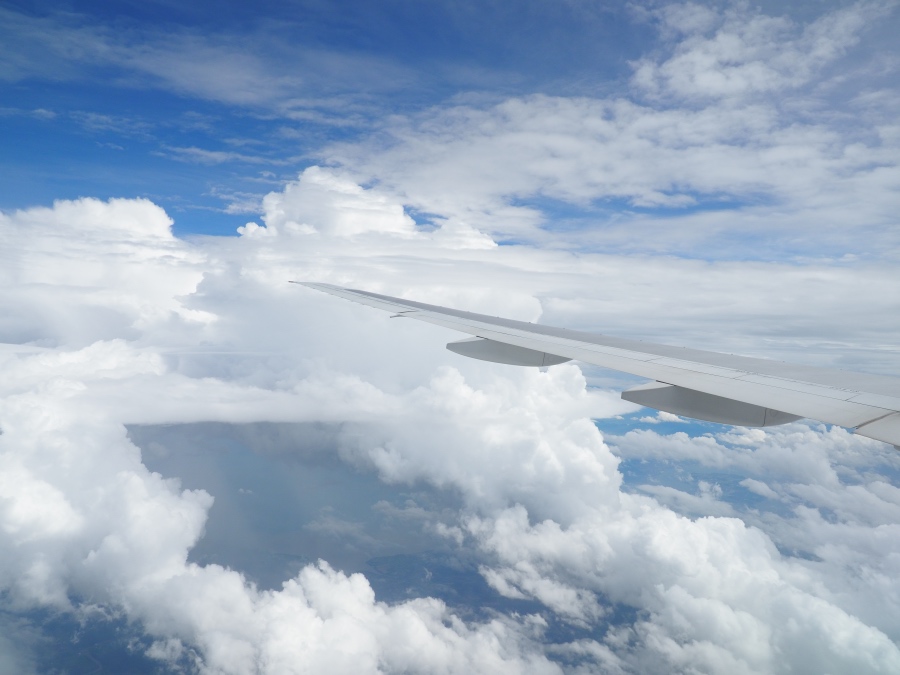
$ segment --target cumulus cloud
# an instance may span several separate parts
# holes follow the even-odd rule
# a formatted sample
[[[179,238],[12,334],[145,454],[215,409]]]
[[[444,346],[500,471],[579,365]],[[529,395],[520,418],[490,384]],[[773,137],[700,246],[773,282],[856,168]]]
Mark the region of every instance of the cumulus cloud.
[[[643,423],[650,424],[669,423],[674,422],[678,423],[687,421],[682,418],[674,414],[663,411],[659,411],[654,416],[645,416],[640,418],[639,421]]]
[[[557,597],[575,619],[583,620],[596,611],[590,594],[587,602],[577,600],[588,588],[610,600],[644,608],[649,615],[626,629],[609,631],[598,646],[612,649],[624,670],[646,671],[669,667],[715,672],[789,672],[793,669],[853,669],[852,663],[866,662],[862,667],[875,672],[890,672],[900,655],[888,636],[866,624],[838,602],[826,602],[815,588],[820,579],[814,566],[781,557],[765,533],[734,518],[687,519],[642,498],[622,496],[623,507],[614,513],[599,511],[565,529],[549,521],[530,525],[525,509],[514,508],[490,520],[470,520],[468,530],[499,558],[488,577],[502,592],[519,591],[540,597],[551,607]],[[819,644],[823,652],[797,657],[799,644]],[[627,643],[634,651],[619,651]],[[569,581],[560,589],[560,579]]]
[[[209,672],[284,672],[291,669],[337,672],[413,671],[471,672],[480,668],[503,672],[558,672],[533,643],[531,623],[503,618],[479,624],[464,624],[436,600],[422,599],[390,607],[378,602],[364,577],[336,572],[325,563],[306,568],[279,591],[258,591],[236,571],[187,563],[187,553],[201,535],[213,497],[202,491],[181,490],[177,481],[150,472],[141,462],[140,451],[127,440],[122,422],[198,419],[188,400],[208,383],[212,406],[198,416],[234,419],[239,402],[229,404],[228,383],[189,378],[172,371],[159,351],[111,339],[80,349],[7,355],[0,420],[0,455],[3,467],[0,489],[0,530],[4,539],[1,584],[12,606],[78,610],[73,598],[87,598],[141,621],[149,635],[159,637],[147,653],[171,661],[198,659]],[[148,316],[114,297],[107,300],[108,309],[132,321],[129,328],[151,332],[144,322],[155,320],[165,334],[182,309],[176,298],[196,292],[195,263],[200,252],[172,238],[160,210],[140,201],[103,203],[91,201],[60,204],[53,240],[35,224],[48,223],[50,210],[13,214],[5,225],[33,228],[33,249],[57,247],[57,266],[67,266],[62,249],[79,233],[91,238],[94,276],[125,274],[126,290],[133,294],[145,278],[163,258],[176,269],[164,286],[146,288],[144,301],[157,307]],[[48,267],[19,268],[19,283],[34,283],[36,277],[47,295],[71,283],[68,276]],[[348,382],[365,396],[391,409],[390,397],[363,382]],[[304,382],[293,388],[292,404],[302,410],[304,393],[334,386]],[[256,403],[255,419],[279,416]],[[233,385],[230,390],[252,399],[254,389]],[[154,406],[157,397],[167,397],[177,405]],[[94,331],[116,334],[109,326],[91,325]],[[74,259],[68,272],[84,262]]]
[[[402,205],[390,201],[387,197],[366,191],[354,182],[333,173],[322,170],[318,167],[311,167],[304,172],[299,181],[289,184],[283,193],[269,193],[263,203],[267,233],[286,230],[309,234],[316,233],[348,237],[369,231],[394,234],[400,236],[412,236],[416,230],[414,221],[404,211]],[[258,234],[262,231],[251,227],[240,230],[242,234]]]
[[[117,337],[137,338],[140,328],[160,320],[185,321],[199,326],[212,318],[184,307],[177,298],[194,290],[201,277],[202,255],[171,235],[171,220],[161,208],[146,200],[113,199],[108,202],[87,198],[74,201],[60,201],[52,208],[37,208],[0,215],[0,233],[7,245],[8,256],[0,275],[5,306],[16,309],[5,314],[2,323],[3,341],[84,345],[96,340]]]
[[[2,524],[4,548],[2,585],[17,606],[69,607],[71,595],[124,610],[130,618],[142,621],[150,636],[159,636],[149,654],[175,661],[189,648],[200,652],[205,671],[226,673],[327,671],[332,672],[418,671],[468,672],[484,667],[503,672],[556,672],[556,668],[530,646],[521,626],[500,620],[470,627],[453,617],[439,601],[424,599],[390,607],[378,602],[362,575],[344,575],[324,563],[306,568],[279,591],[259,592],[237,572],[213,565],[200,566],[186,562],[188,549],[200,535],[212,497],[202,492],[181,490],[176,480],[150,473],[141,463],[139,451],[126,440],[122,426],[114,420],[85,420],[77,403],[78,387],[58,385],[50,392],[35,392],[5,399],[2,412],[3,499]]]
[[[635,66],[634,82],[640,89],[653,96],[671,95],[697,102],[697,97],[736,100],[763,93],[803,86],[860,40],[861,31],[888,10],[889,5],[882,3],[860,3],[825,15],[806,25],[799,25],[788,18],[768,16],[744,3],[720,11],[694,3],[669,5],[656,11],[664,31],[677,36],[673,53],[663,62],[642,58]]]

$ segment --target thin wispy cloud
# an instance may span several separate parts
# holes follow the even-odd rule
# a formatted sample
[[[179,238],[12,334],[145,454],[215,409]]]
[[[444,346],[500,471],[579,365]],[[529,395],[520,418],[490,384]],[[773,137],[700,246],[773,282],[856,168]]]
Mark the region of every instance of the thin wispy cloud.
[[[415,83],[414,75],[401,66],[370,55],[365,56],[291,43],[278,33],[259,26],[251,33],[209,33],[186,28],[162,31],[131,26],[125,28],[92,21],[89,16],[70,13],[34,17],[3,9],[5,67],[0,74],[11,83],[32,78],[92,82],[112,76],[113,85],[135,89],[155,87],[202,99],[269,110],[293,109],[304,96],[322,107],[334,94],[353,89],[388,91]]]
[[[293,162],[288,159],[279,159],[227,150],[212,150],[196,147],[165,147],[164,151],[177,160],[202,164],[218,164],[229,163],[262,164],[270,166],[282,166]]]

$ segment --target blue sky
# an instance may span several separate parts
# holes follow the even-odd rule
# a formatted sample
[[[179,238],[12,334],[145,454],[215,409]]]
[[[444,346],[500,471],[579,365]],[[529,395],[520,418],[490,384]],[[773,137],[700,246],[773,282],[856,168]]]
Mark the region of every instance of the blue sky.
[[[900,671],[900,455],[887,445],[808,420],[762,431],[687,421],[625,403],[618,395],[638,378],[573,363],[539,371],[469,360],[443,348],[459,336],[441,327],[404,322],[286,282],[291,279],[333,283],[494,315],[665,343],[900,376],[900,151],[899,10],[895,2],[833,2],[315,1],[303,2],[12,2],[0,8],[0,367],[0,668],[19,673],[118,671],[149,673],[821,673],[894,673]]]
[[[242,219],[219,213],[235,194],[264,192],[314,162],[327,142],[365,137],[388,115],[426,109],[460,96],[489,100],[520,93],[595,92],[628,75],[628,60],[637,57],[652,28],[619,3],[606,6],[552,6],[542,2],[520,3],[272,3],[260,6],[234,2],[185,6],[162,3],[77,3],[23,3],[7,10],[7,50],[20,53],[8,69],[3,133],[17,141],[4,152],[8,178],[0,195],[4,208],[21,208],[59,198],[86,196],[149,196],[174,212],[179,232],[232,233]],[[178,60],[206,59],[195,72],[174,79],[157,60],[170,48]],[[61,49],[58,42],[71,40],[77,47]],[[233,79],[235,64],[245,71]],[[186,148],[211,154],[191,154]]]
[[[179,233],[231,234],[259,209],[259,198],[314,163],[338,163],[356,171],[354,159],[335,156],[334,143],[370,143],[370,152],[386,134],[459,105],[483,111],[510,98],[537,95],[612,101],[625,99],[659,112],[676,111],[685,99],[655,96],[635,88],[634,73],[639,60],[670,56],[682,29],[666,25],[665,4],[525,2],[272,3],[260,6],[237,2],[185,7],[164,3],[19,3],[6,7],[3,130],[7,138],[0,205],[7,210],[48,203],[56,198],[146,196],[168,210]],[[872,87],[896,85],[889,46],[896,27],[896,13],[870,4],[868,21],[832,54],[819,60],[787,99],[757,99],[781,117],[770,133],[795,125],[852,134],[865,87],[845,75],[855,71]],[[537,209],[553,220],[596,226],[634,209],[666,220],[696,210],[730,210],[779,200],[769,185],[733,191],[726,186],[686,185],[680,188],[690,199],[668,205],[640,202],[632,194],[580,196],[545,194]],[[802,26],[826,12],[819,2],[761,8],[794,23],[783,31],[785,39],[801,39]],[[800,254],[804,246],[780,240],[766,254]],[[870,119],[880,115],[878,104],[861,108]],[[871,131],[856,127],[860,142],[872,142]],[[519,193],[502,195],[511,202],[538,196]],[[368,181],[389,179],[377,167]],[[753,143],[752,138],[733,138],[730,142]]]

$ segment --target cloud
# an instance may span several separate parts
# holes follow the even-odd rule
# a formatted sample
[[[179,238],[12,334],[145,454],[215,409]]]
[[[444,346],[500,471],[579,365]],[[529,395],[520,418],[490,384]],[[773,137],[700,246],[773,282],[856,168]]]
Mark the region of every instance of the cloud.
[[[743,4],[721,11],[677,4],[659,12],[665,24],[681,27],[674,55],[650,54],[638,63],[629,89],[606,97],[522,95],[491,104],[461,103],[388,119],[366,142],[338,143],[324,150],[320,156],[347,169],[360,182],[375,183],[412,207],[447,220],[465,222],[504,240],[550,242],[609,250],[664,252],[713,257],[838,256],[848,252],[890,258],[897,247],[893,217],[898,176],[896,139],[887,109],[867,93],[874,88],[892,100],[893,83],[869,76],[843,82],[831,101],[826,92],[834,88],[822,68],[835,63],[889,7],[862,3],[825,16],[805,26],[763,15]],[[647,96],[650,87],[663,98]]]
[[[615,493],[620,479],[616,461],[606,450],[588,416],[613,414],[625,406],[611,397],[588,393],[583,378],[577,369],[569,366],[544,373],[527,373],[518,386],[503,380],[493,381],[479,391],[468,385],[457,371],[440,371],[427,388],[416,391],[404,404],[403,410],[416,409],[420,423],[414,427],[398,422],[387,441],[371,426],[346,432],[343,450],[351,461],[362,461],[374,467],[385,481],[410,483],[424,479],[440,487],[452,487],[461,490],[467,502],[478,509],[496,508],[510,502],[527,504],[532,513],[566,524],[587,505]],[[478,464],[484,468],[473,475],[471,469]],[[565,495],[558,494],[567,485]],[[530,380],[543,377],[540,383]]]
[[[53,14],[38,19],[7,11],[12,71],[8,78],[98,76],[128,86],[159,88],[256,110],[269,119],[286,116],[358,122],[365,131],[366,142],[345,142],[314,151],[322,164],[340,165],[356,184],[376,185],[430,224],[473,227],[502,242],[523,240],[598,250],[763,260],[853,254],[892,260],[897,247],[897,137],[893,122],[895,83],[884,75],[886,54],[864,40],[880,24],[897,20],[890,4],[858,3],[805,22],[766,15],[744,3],[722,9],[680,3],[650,13],[662,36],[661,49],[649,49],[635,61],[635,75],[609,94],[551,95],[528,90],[508,98],[463,96],[418,112],[371,116],[376,105],[367,85],[400,88],[420,77],[382,62],[286,44],[281,33],[256,22],[243,33],[200,36],[184,28],[162,34],[101,26],[82,16]],[[311,149],[279,145],[257,155],[178,138],[163,152],[171,158],[213,166],[232,162],[283,165]],[[146,134],[118,117],[88,112],[85,124]]]
[[[152,637],[151,657],[231,672],[274,672],[296,666],[330,670],[559,672],[572,659],[586,668],[770,672],[828,665],[838,672],[890,672],[900,661],[891,581],[895,537],[872,534],[896,528],[898,498],[883,474],[895,460],[883,444],[801,424],[765,431],[732,430],[705,437],[637,431],[604,440],[591,418],[617,415],[631,408],[610,392],[588,389],[579,368],[568,364],[543,373],[463,360],[440,347],[448,336],[438,327],[396,321],[287,284],[289,278],[315,278],[534,320],[545,310],[579,325],[611,296],[633,307],[649,285],[661,307],[673,304],[698,269],[717,294],[762,283],[783,286],[785,275],[813,285],[826,273],[838,289],[867,282],[872,269],[645,260],[645,285],[633,285],[627,273],[637,260],[512,246],[459,245],[491,240],[471,227],[465,236],[417,226],[388,192],[362,187],[340,172],[315,168],[263,201],[265,227],[247,228],[241,237],[178,241],[163,210],[144,200],[83,200],[4,215],[6,311],[35,340],[67,348],[5,356],[0,424],[5,481],[1,482],[2,586],[15,605],[77,611],[81,597],[123,613]],[[150,472],[123,425],[206,421],[339,422],[331,452],[356,470],[373,472],[384,482],[459,494],[462,507],[415,520],[477,556],[483,576],[500,595],[538,601],[542,616],[504,614],[466,621],[439,600],[425,597],[394,604],[379,602],[364,575],[334,570],[325,562],[306,566],[280,588],[260,591],[233,568],[189,561],[216,495]],[[644,482],[643,495],[624,489],[620,461],[661,459],[734,470],[768,488],[794,511],[747,511],[718,483],[697,481],[690,489]],[[754,312],[729,313],[711,295],[693,315],[757,332]],[[789,308],[827,336],[832,314],[806,305],[812,294],[798,293]],[[338,517],[319,520],[319,528],[351,530],[365,546],[365,526]],[[684,307],[649,315],[657,331],[684,321]],[[548,618],[566,625],[575,637],[544,645]],[[441,268],[450,263],[455,271],[478,270],[469,283],[450,283]],[[616,619],[615,607],[633,607],[636,619]],[[830,304],[855,294],[848,291],[817,299]],[[875,295],[858,293],[853,301],[878,305]],[[30,292],[27,306],[15,294]],[[860,571],[848,581],[847,565]],[[805,559],[781,551],[809,552]]]
[[[574,600],[590,589],[614,602],[641,606],[648,615],[627,628],[610,630],[596,649],[608,648],[617,656],[622,670],[643,672],[665,668],[714,672],[788,672],[794,668],[853,670],[852,662],[872,672],[889,672],[900,656],[890,639],[836,604],[824,601],[811,587],[815,572],[780,556],[764,533],[733,518],[684,519],[653,502],[623,497],[623,508],[614,514],[602,510],[564,529],[551,522],[529,524],[525,509],[515,508],[488,520],[469,521],[470,532],[499,558],[487,579],[501,578],[511,588],[538,597],[551,606],[562,590],[570,592],[566,607],[577,619],[592,615],[592,603]],[[806,645],[819,644],[820,653],[806,653]],[[569,582],[558,591],[555,586],[563,579]]]
[[[151,139],[154,125],[144,120],[132,118],[85,111],[72,111],[68,115],[85,129],[91,132],[107,132],[122,136],[139,138],[143,140]],[[44,119],[52,119],[56,115],[50,116],[44,115]]]
[[[787,120],[768,104],[724,109],[715,105],[699,110],[657,110],[625,100],[566,99],[537,96],[511,100],[485,110],[466,107],[435,111],[390,125],[369,144],[332,147],[327,156],[396,194],[417,209],[472,224],[497,236],[546,241],[554,228],[553,200],[584,210],[569,227],[569,237],[586,244],[629,250],[685,250],[710,245],[717,256],[747,254],[747,232],[763,258],[768,257],[784,233],[802,239],[807,255],[815,251],[845,250],[872,251],[873,241],[883,241],[882,251],[895,249],[890,222],[895,207],[886,188],[897,180],[892,142],[882,138],[868,144],[842,130]],[[849,238],[852,232],[866,232],[867,243],[854,245]],[[658,208],[675,209],[673,214],[654,215]],[[817,241],[811,238],[810,224],[815,222]],[[692,210],[700,202],[714,209]],[[624,212],[611,206],[625,201]],[[743,207],[722,212],[727,204]]]
[[[271,193],[265,197],[263,204],[265,214],[266,234],[285,230],[303,233],[319,233],[347,237],[371,231],[381,234],[390,233],[399,236],[413,237],[416,232],[415,223],[404,211],[402,206],[374,192],[365,190],[352,181],[317,167],[311,167],[305,171],[297,182],[288,184],[283,193]],[[242,232],[247,235],[261,233],[259,229],[246,229]]]
[[[695,103],[703,98],[738,100],[780,90],[793,89],[806,84],[858,42],[862,31],[889,11],[889,3],[861,2],[827,14],[804,26],[795,23],[785,16],[771,17],[740,3],[721,12],[692,3],[669,5],[655,12],[664,31],[678,35],[672,55],[661,63],[644,57],[635,64],[634,83],[648,95],[662,97],[673,96]]]
[[[274,166],[290,163],[290,161],[232,151],[211,150],[192,146],[193,147],[166,147],[163,152],[179,161],[210,165],[236,162],[248,164],[263,164]]]
[[[263,21],[241,26],[241,31],[202,33],[187,27],[150,28],[107,24],[85,14],[56,12],[34,17],[7,9],[2,11],[4,57],[0,78],[10,83],[30,79],[77,81],[105,80],[124,87],[161,89],[206,100],[273,111],[285,116],[341,106],[340,95],[349,92],[394,91],[416,79],[412,72],[401,65],[374,55],[356,56],[336,50],[299,45],[286,39]]]
[[[60,201],[52,208],[37,208],[0,215],[0,232],[8,245],[9,258],[1,273],[4,302],[11,310],[1,324],[4,341],[59,343],[86,345],[96,340],[117,337],[136,337],[141,327],[164,317],[199,325],[212,318],[184,307],[177,298],[195,289],[201,278],[202,254],[171,235],[171,220],[161,208],[146,200],[113,199],[108,202],[87,198],[73,201]]]
[[[896,372],[895,233],[896,135],[872,114],[851,130],[826,115],[787,115],[775,97],[802,96],[826,78],[814,60],[791,61],[797,51],[833,63],[861,35],[870,5],[849,8],[803,27],[740,7],[719,12],[687,5],[663,10],[663,22],[683,35],[670,52],[641,62],[630,94],[604,98],[529,95],[487,105],[461,104],[387,120],[376,138],[323,151],[333,163],[310,168],[260,201],[261,217],[231,237],[175,238],[168,214],[147,199],[75,200],[1,215],[0,339],[54,348],[0,352],[0,590],[7,613],[46,609],[83,616],[96,607],[141,627],[149,656],[178,668],[211,672],[815,672],[895,672],[900,669],[897,549],[900,508],[895,450],[836,428],[800,423],[764,430],[683,425],[672,435],[639,428],[603,435],[595,422],[634,410],[571,364],[540,372],[466,360],[442,348],[450,335],[440,327],[399,320],[288,284],[288,279],[325,281],[503,316],[807,363]],[[323,561],[305,563],[273,588],[257,587],[238,566],[192,559],[226,481],[186,488],[177,477],[152,472],[125,426],[244,422],[254,450],[267,461],[301,461],[316,453],[397,489],[444,497],[387,503],[380,494],[371,508],[466,554],[495,593],[529,610],[456,608],[432,596],[385,603],[364,574]],[[21,35],[55,35],[73,63],[109,64],[159,79],[160,86],[245,105],[272,105],[298,84],[257,54],[217,84],[210,75],[235,63],[230,45],[178,33],[168,54],[152,39],[18,18]],[[363,550],[377,539],[365,520],[318,508],[309,531],[351,538]],[[591,227],[551,228],[547,216],[564,204],[600,215]],[[766,260],[768,235],[797,240],[809,257]],[[229,446],[198,424],[195,439],[230,468]],[[647,255],[680,250],[729,250],[728,259]],[[25,59],[6,65],[10,79],[45,74]],[[0,659],[30,667],[18,647],[0,644]],[[295,425],[282,437],[266,437],[259,422]],[[305,446],[296,439],[317,424],[332,430]],[[690,86],[702,87],[694,106],[672,103]],[[193,56],[197,65],[168,76],[173,60]],[[239,499],[259,503],[267,496],[255,486]],[[728,203],[726,218],[704,207]]]
[[[740,484],[756,494],[757,494],[766,498],[774,499],[778,497],[778,494],[765,483],[754,479],[747,478],[739,482]]]
[[[673,422],[678,423],[682,423],[686,420],[676,415],[664,411],[660,411],[653,416],[647,416],[639,418],[640,422],[648,424],[671,423]]]
[[[880,581],[864,592],[857,581],[859,574],[875,579],[894,574],[893,554],[888,551],[892,546],[881,537],[897,527],[896,491],[882,476],[896,474],[899,460],[892,448],[857,437],[835,428],[816,431],[790,425],[747,434],[730,433],[691,439],[680,433],[661,437],[649,432],[638,442],[638,435],[610,440],[625,460],[641,456],[646,461],[652,456],[697,470],[696,465],[715,467],[716,476],[733,476],[736,484],[765,499],[753,501],[753,510],[746,507],[735,514],[765,531],[782,550],[806,555],[806,565],[830,591],[832,597],[850,598],[855,593],[887,592]],[[865,609],[865,601],[858,597],[844,605],[849,612],[866,620],[871,610]],[[638,456],[634,440],[645,449]],[[847,575],[847,569],[856,570],[850,579]],[[848,586],[855,587],[855,592],[845,590]]]
[[[657,501],[670,507],[677,512],[697,516],[734,516],[734,510],[730,504],[720,501],[722,490],[718,485],[711,486],[704,481],[699,481],[699,494],[694,495],[668,486],[652,485],[642,485],[638,487],[640,491],[653,496]]]
[[[4,544],[0,583],[16,607],[72,608],[70,598],[79,596],[126,613],[131,619],[141,621],[149,634],[161,638],[148,652],[157,658],[178,659],[188,644],[199,652],[206,668],[219,672],[279,672],[296,667],[333,672],[373,672],[380,668],[392,670],[467,672],[483,667],[502,672],[558,672],[538,651],[523,627],[505,619],[468,626],[450,614],[441,602],[423,598],[391,607],[377,602],[364,577],[336,572],[325,563],[308,567],[279,591],[259,592],[236,571],[187,563],[187,552],[200,536],[213,497],[202,491],[181,490],[176,479],[165,479],[142,465],[139,451],[126,438],[114,401],[91,401],[92,384],[114,377],[120,380],[148,375],[148,369],[133,361],[98,367],[97,346],[56,359],[81,361],[84,369],[60,369],[45,361],[22,364],[37,375],[42,367],[54,373],[55,379],[20,393],[6,394],[0,409],[0,449],[4,479],[0,484],[0,530]]]

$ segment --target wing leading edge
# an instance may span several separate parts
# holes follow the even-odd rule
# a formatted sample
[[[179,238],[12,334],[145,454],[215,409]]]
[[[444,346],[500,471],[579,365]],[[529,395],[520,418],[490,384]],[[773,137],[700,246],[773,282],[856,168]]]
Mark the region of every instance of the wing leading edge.
[[[505,319],[321,283],[292,282],[392,313],[396,317],[410,318],[450,328],[476,337],[448,344],[450,350],[474,358],[526,366],[547,366],[573,359],[657,381],[623,392],[623,398],[646,406],[689,417],[742,426],[769,426],[807,418],[854,429],[858,434],[900,446],[900,379],[896,378],[783,363],[774,361],[644,342]]]

